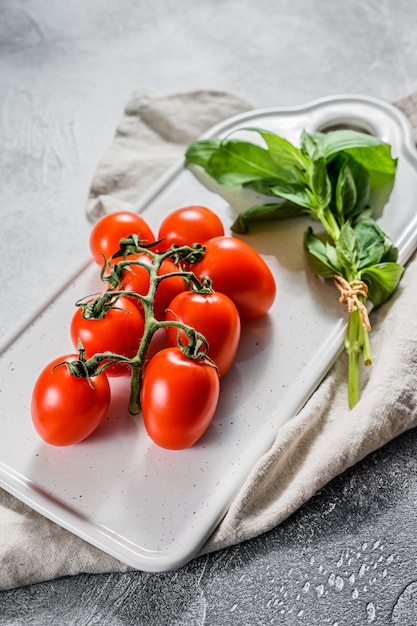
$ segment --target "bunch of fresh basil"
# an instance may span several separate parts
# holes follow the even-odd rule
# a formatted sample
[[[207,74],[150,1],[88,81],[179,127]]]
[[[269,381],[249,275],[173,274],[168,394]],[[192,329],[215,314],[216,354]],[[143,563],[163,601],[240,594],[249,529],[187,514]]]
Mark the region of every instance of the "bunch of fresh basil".
[[[349,360],[348,390],[349,406],[353,407],[359,400],[359,365],[361,357],[368,366],[372,361],[368,335],[370,328],[366,307],[368,299],[375,308],[386,301],[396,289],[404,268],[397,263],[398,251],[376,222],[389,198],[394,184],[397,162],[391,155],[391,146],[369,134],[350,130],[335,130],[327,132],[302,133],[299,148],[280,136],[259,128],[247,128],[241,130],[256,133],[263,145],[229,137],[225,139],[211,138],[193,142],[186,151],[186,163],[200,166],[219,184],[229,186],[244,186],[266,197],[265,203],[251,206],[240,213],[232,227],[235,232],[247,233],[251,223],[305,215],[322,224],[324,231],[315,234],[310,226],[304,236],[305,249],[311,269],[316,274],[334,280],[341,293],[341,300],[349,305],[349,319],[345,337],[345,347]]]

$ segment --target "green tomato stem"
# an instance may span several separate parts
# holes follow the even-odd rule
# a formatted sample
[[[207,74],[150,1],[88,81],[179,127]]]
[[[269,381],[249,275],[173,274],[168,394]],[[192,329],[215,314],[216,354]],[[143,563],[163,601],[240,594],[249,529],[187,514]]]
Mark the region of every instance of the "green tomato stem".
[[[132,371],[131,375],[130,396],[128,409],[130,414],[136,415],[140,412],[141,408],[141,403],[140,398],[142,385],[143,371],[143,367],[138,363],[131,366]]]

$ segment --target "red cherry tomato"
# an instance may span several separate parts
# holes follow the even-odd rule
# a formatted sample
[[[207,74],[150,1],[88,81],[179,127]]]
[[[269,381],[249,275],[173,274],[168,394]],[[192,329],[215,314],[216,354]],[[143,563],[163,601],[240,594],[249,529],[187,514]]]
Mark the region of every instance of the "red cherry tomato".
[[[78,307],[72,319],[70,329],[71,336],[74,347],[78,348],[78,339],[80,339],[85,351],[85,355],[87,359],[97,353],[109,351],[126,357],[130,359],[136,355],[144,330],[144,322],[143,317],[137,307],[125,297],[121,297],[112,309],[108,310],[103,319],[85,319],[82,315],[82,310]],[[106,368],[107,375],[113,377],[129,374],[131,370],[127,364],[117,363]]]
[[[193,328],[204,335],[209,345],[208,356],[216,363],[219,376],[223,377],[233,364],[239,344],[241,328],[240,318],[236,307],[229,297],[218,292],[214,292],[207,294],[200,294],[190,291],[185,291],[175,297],[169,306],[166,315],[166,320],[181,322]],[[169,346],[177,346],[178,336],[178,327],[165,327]],[[180,330],[180,338],[182,345],[187,345],[188,341],[185,332]]]
[[[103,266],[103,255],[107,259],[113,255],[119,248],[120,239],[127,237],[133,234],[138,235],[139,239],[145,243],[151,243],[155,241],[154,235],[150,227],[142,216],[133,212],[125,211],[111,213],[105,215],[98,220],[93,227],[90,234],[90,248],[92,256],[96,263]]]
[[[110,401],[110,386],[105,372],[90,379],[90,385],[86,378],[76,376],[71,374],[63,361],[73,362],[78,360],[78,354],[69,354],[56,359],[44,368],[37,379],[32,393],[31,410],[33,425],[40,437],[48,443],[57,446],[65,446],[77,443],[85,439],[100,425],[107,413]]]
[[[226,294],[235,304],[241,317],[252,318],[262,316],[269,310],[273,303],[276,295],[276,287],[275,280],[269,267],[259,253],[246,243],[236,238],[224,236],[211,239],[205,242],[206,250],[204,258],[191,267],[198,278],[205,276],[212,278],[214,290]]]
[[[203,361],[191,359],[183,355],[179,348],[165,348],[153,356],[146,367],[144,372],[141,396],[144,424],[150,437],[158,446],[172,450],[188,448],[198,441],[210,425],[218,403],[220,383],[216,369]]]
[[[164,240],[158,244],[158,250],[163,251],[167,250],[174,244],[181,246],[187,245],[190,246],[194,243],[202,243],[214,237],[224,235],[224,230],[223,225],[219,217],[210,209],[203,206],[193,205],[177,209],[170,213],[162,222],[159,229],[158,240]]]
[[[178,275],[162,279],[159,283],[156,290],[154,301],[154,315],[157,320],[163,320],[165,317],[165,312],[172,299],[178,294],[187,289],[184,279],[181,276]],[[123,290],[137,293],[143,295],[147,295],[150,285],[150,280],[149,273],[146,268],[139,265],[132,264],[126,269],[122,287]],[[161,276],[177,272],[180,270],[171,259],[165,259],[162,263],[157,275]],[[152,261],[150,256],[146,254],[141,254],[134,257],[130,257],[131,261],[135,259],[147,265],[152,265]],[[138,298],[126,296],[142,311],[142,304]]]

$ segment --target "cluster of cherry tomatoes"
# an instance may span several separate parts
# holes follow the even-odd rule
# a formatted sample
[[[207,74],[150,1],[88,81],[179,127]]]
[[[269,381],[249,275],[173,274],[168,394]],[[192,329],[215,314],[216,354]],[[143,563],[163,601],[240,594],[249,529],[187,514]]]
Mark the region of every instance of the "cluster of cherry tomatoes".
[[[34,387],[31,406],[32,420],[37,433],[49,444],[61,446],[73,444],[86,438],[96,429],[108,413],[111,397],[110,378],[130,375],[132,382],[129,409],[134,413],[141,411],[148,436],[159,446],[170,449],[185,449],[198,441],[212,421],[219,400],[220,382],[232,366],[238,349],[243,319],[263,316],[271,307],[276,295],[275,279],[263,258],[250,246],[237,238],[225,236],[222,222],[214,212],[203,206],[188,206],[173,211],[161,223],[157,238],[143,216],[129,212],[112,213],[101,218],[92,228],[90,239],[91,255],[101,269],[103,292],[79,301],[70,323],[70,332],[75,352],[57,358],[42,370]],[[150,350],[152,339],[159,333],[164,333],[164,343],[156,350]]]

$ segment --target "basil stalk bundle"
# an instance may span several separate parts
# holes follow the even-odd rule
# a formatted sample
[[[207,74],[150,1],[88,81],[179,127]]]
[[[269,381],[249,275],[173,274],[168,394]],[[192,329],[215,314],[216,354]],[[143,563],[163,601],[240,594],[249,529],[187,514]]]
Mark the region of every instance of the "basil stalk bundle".
[[[369,339],[370,324],[368,315],[369,303],[376,307],[385,302],[395,290],[404,270],[397,262],[398,250],[376,222],[390,196],[394,183],[398,161],[391,156],[391,147],[374,136],[351,130],[336,130],[329,132],[302,132],[299,148],[274,133],[258,128],[247,128],[241,130],[256,133],[263,145],[229,137],[224,139],[212,138],[195,141],[186,150],[186,163],[201,166],[216,183],[227,186],[243,186],[265,197],[265,203],[253,205],[240,212],[232,227],[235,232],[248,233],[251,223],[272,220],[279,220],[303,215],[321,223],[323,232],[315,233],[310,226],[304,235],[304,245],[310,267],[315,274],[333,280],[340,293],[340,301],[348,306],[349,316],[345,339],[345,349],[349,358],[348,391],[349,408],[359,401],[359,365],[361,356],[365,365],[370,365],[372,361]]]

